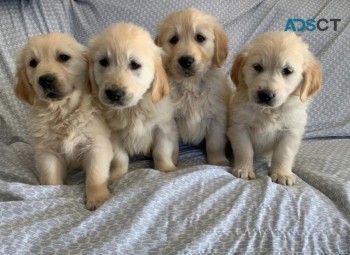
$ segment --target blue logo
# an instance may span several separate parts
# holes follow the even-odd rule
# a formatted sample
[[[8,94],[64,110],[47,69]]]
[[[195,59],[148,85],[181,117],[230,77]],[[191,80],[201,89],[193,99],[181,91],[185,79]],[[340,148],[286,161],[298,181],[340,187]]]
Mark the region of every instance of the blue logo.
[[[334,31],[337,31],[338,26],[338,22],[342,21],[340,20],[342,19],[329,19],[329,20],[322,18],[317,20],[313,19],[306,19],[306,20],[298,18],[294,18],[296,19],[288,19],[284,29],[284,31],[288,31],[291,30],[295,32],[312,31],[316,30],[317,29],[320,31],[325,31],[333,28]]]

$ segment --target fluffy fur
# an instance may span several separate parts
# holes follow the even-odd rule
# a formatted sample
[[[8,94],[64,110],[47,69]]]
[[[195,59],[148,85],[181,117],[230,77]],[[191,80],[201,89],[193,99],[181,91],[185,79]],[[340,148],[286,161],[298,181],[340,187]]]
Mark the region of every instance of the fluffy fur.
[[[56,185],[63,184],[67,169],[83,167],[86,172],[86,207],[91,210],[98,207],[110,197],[108,186],[109,169],[113,154],[110,138],[110,131],[105,122],[101,119],[97,110],[91,104],[91,99],[87,89],[87,81],[88,68],[85,47],[79,44],[70,36],[58,33],[49,33],[49,34],[32,37],[18,56],[17,65],[17,76],[18,80],[15,90],[16,96],[31,105],[30,121],[35,153],[36,164],[40,179],[40,183],[44,185]]]
[[[237,91],[232,97],[230,103],[230,116],[228,134],[234,154],[234,160],[233,175],[245,179],[254,179],[253,157],[259,158],[264,157],[272,159],[269,173],[273,181],[285,185],[292,185],[296,182],[292,172],[293,162],[299,148],[307,118],[306,110],[310,97],[320,89],[321,83],[321,74],[320,65],[301,38],[290,32],[269,32],[259,36],[253,41],[241,49],[235,58],[231,73],[231,78],[237,87]],[[272,99],[266,99],[266,94]]]
[[[180,137],[183,142],[196,145],[205,139],[206,145],[207,160],[209,164],[218,165],[228,165],[229,163],[225,155],[225,147],[227,143],[226,133],[227,123],[227,106],[231,92],[226,76],[220,68],[224,63],[227,57],[228,51],[228,42],[227,37],[222,28],[214,18],[193,8],[177,11],[171,14],[162,21],[158,28],[158,34],[156,38],[156,43],[164,49],[165,53],[163,60],[171,85],[171,97],[175,105],[175,119],[178,126]],[[193,63],[187,63],[191,66],[186,67],[186,63],[181,66],[181,61],[184,57],[192,59]]]
[[[129,155],[141,154],[148,155],[152,153],[155,169],[166,172],[175,170],[178,154],[178,137],[176,125],[173,119],[173,106],[169,97],[169,86],[166,75],[162,65],[161,54],[161,49],[155,45],[148,33],[139,27],[125,22],[110,26],[99,35],[92,39],[90,46],[90,76],[92,87],[92,91],[100,105],[109,125],[113,131],[112,140],[114,151],[114,158],[111,171],[111,182],[117,179],[127,171],[128,167]]]

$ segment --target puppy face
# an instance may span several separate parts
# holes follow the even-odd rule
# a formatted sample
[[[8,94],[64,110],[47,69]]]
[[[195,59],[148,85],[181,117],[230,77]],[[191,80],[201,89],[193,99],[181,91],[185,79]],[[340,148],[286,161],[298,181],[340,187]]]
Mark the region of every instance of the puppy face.
[[[227,57],[228,51],[228,42],[226,34],[218,23],[213,17],[201,12],[196,9],[192,8],[170,14],[159,26],[156,41],[157,45],[161,46],[165,52],[164,63],[168,73],[173,79],[180,80],[192,77],[202,77],[213,64],[221,68]]]
[[[320,67],[317,60],[308,49],[308,47],[301,39],[293,33],[287,32],[270,32],[259,36],[252,42],[243,48],[237,55],[234,62],[231,73],[231,77],[238,89],[247,89],[250,102],[255,103],[264,107],[278,107],[284,103],[291,94],[298,93],[302,101],[305,101],[308,97],[312,95],[320,88],[321,80],[321,74]]]
[[[169,87],[164,69],[163,70],[161,59],[161,49],[155,45],[148,33],[142,29],[132,24],[120,23],[109,27],[96,37],[92,39],[90,47],[90,79],[94,90],[98,95],[99,99],[103,104],[111,107],[120,108],[130,107],[136,105],[146,92],[152,87],[152,98],[153,102],[157,102],[164,96],[169,93]]]
[[[17,60],[17,76],[18,80],[15,91],[16,95],[21,99],[31,104],[37,99],[42,101],[53,102],[59,101],[69,95],[80,86],[84,85],[81,81],[87,75],[87,66],[86,51],[85,47],[81,45],[68,35],[59,33],[51,33],[32,37],[24,47]]]

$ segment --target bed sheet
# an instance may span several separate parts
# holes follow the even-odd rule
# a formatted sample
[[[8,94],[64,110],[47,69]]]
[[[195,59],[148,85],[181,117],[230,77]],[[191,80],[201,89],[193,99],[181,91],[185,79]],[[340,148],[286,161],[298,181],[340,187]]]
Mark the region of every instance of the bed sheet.
[[[191,254],[276,253],[331,254],[350,254],[350,224],[350,142],[346,139],[319,140],[304,141],[295,163],[296,186],[287,187],[273,183],[267,175],[267,162],[255,162],[257,180],[248,181],[236,178],[228,172],[229,168],[205,165],[204,153],[201,149],[183,146],[180,155],[179,170],[166,174],[151,168],[151,160],[146,158],[136,158],[131,164],[130,171],[112,187],[113,197],[95,212],[87,211],[84,205],[84,173],[78,172],[68,178],[67,186],[42,186],[38,185],[32,158],[32,148],[24,143],[16,143],[7,147],[1,146],[1,169],[0,184],[0,254]]]

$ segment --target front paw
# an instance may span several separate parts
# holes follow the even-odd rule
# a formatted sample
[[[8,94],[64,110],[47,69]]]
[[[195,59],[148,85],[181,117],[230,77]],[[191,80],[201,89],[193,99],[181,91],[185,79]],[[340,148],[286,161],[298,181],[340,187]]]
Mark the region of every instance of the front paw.
[[[109,186],[112,185],[124,175],[127,173],[128,169],[127,167],[114,167],[116,168],[111,168],[110,175],[108,180],[108,184]]]
[[[270,175],[271,178],[273,182],[283,185],[291,186],[295,184],[295,178],[293,174],[291,173],[284,173],[272,172]]]
[[[40,183],[40,185],[63,185],[64,183],[63,178],[58,177],[54,176],[41,176],[39,181]]]
[[[155,169],[156,169],[163,172],[171,172],[176,170],[176,166],[171,162],[167,163],[161,163],[157,162],[159,163],[155,164]]]
[[[92,211],[95,210],[108,200],[111,196],[111,195],[109,191],[107,191],[101,194],[96,194],[88,196],[86,200],[86,207],[87,209]]]
[[[230,164],[229,160],[225,157],[223,156],[221,157],[213,157],[209,158],[208,156],[208,162],[210,165],[225,166],[229,166]]]
[[[249,167],[234,167],[232,170],[233,175],[239,178],[247,180],[252,180],[256,178],[255,174],[253,169]]]

